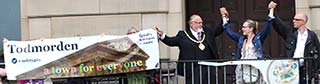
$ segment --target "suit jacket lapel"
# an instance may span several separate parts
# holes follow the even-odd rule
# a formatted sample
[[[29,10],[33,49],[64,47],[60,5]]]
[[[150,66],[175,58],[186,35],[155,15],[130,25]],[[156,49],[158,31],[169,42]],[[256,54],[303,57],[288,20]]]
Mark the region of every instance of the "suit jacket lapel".
[[[298,30],[294,31],[294,35],[295,41],[298,37]]]
[[[311,36],[311,32],[309,32],[308,28],[306,32],[308,32],[308,36],[306,42],[306,44],[304,45],[306,45],[310,44],[312,39]]]

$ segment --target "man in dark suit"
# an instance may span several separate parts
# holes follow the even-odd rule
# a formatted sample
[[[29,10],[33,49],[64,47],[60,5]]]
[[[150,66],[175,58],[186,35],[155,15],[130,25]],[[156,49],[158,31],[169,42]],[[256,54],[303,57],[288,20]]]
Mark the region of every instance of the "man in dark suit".
[[[185,31],[179,31],[177,35],[173,37],[169,37],[163,34],[159,27],[155,27],[162,42],[169,46],[176,46],[178,47],[180,51],[178,60],[181,61],[185,60],[186,61],[179,63],[178,64],[178,74],[182,76],[185,76],[185,79],[187,84],[191,84],[193,82],[192,79],[194,79],[194,83],[195,84],[200,84],[200,79],[202,79],[202,83],[204,84],[208,84],[208,80],[212,83],[214,83],[216,75],[214,75],[215,71],[214,73],[213,67],[211,67],[210,74],[208,72],[207,66],[202,66],[200,71],[200,65],[196,64],[198,60],[210,60],[217,59],[218,57],[217,50],[215,42],[215,37],[221,34],[223,31],[222,23],[217,26],[219,27],[213,28],[207,28],[203,27],[203,22],[200,16],[198,15],[193,15],[190,17],[189,24],[190,28],[186,28]],[[212,79],[207,79],[209,75]],[[202,76],[198,73],[202,72]],[[186,60],[189,60],[188,63]],[[194,61],[189,61],[192,60]]]
[[[319,56],[319,52],[318,54],[320,48],[319,41],[316,34],[312,31],[307,28],[306,25],[308,18],[306,14],[302,13],[296,13],[293,20],[293,25],[294,26],[285,24],[278,16],[273,22],[273,26],[276,31],[277,32],[284,38],[286,43],[285,48],[287,52],[286,51],[286,56],[289,58],[296,58],[311,57],[315,57]],[[300,84],[307,84],[305,83],[312,84],[310,83],[313,77],[317,78],[317,73],[316,75],[315,71],[318,71],[318,61],[316,60],[304,59],[306,60],[299,59],[300,65],[300,80]]]

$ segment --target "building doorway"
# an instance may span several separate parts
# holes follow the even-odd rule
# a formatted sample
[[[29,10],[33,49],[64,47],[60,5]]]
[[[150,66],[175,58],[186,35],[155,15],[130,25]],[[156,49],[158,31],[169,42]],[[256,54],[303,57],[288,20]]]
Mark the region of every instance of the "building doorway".
[[[243,22],[247,19],[251,19],[255,20],[259,22],[259,28],[263,28],[267,20],[268,10],[267,8],[268,4],[271,0],[185,0],[186,16],[186,21],[185,22],[187,25],[189,17],[193,14],[199,14],[204,21],[204,27],[212,27],[219,25],[218,23],[221,21],[220,17],[219,8],[223,6],[227,8],[230,14],[230,23],[233,29],[233,31],[237,32],[241,34],[240,30]],[[284,45],[284,41],[281,36],[272,29],[264,42],[263,48],[263,52],[266,58],[280,58],[285,55]],[[220,59],[234,59],[235,52],[237,47],[235,42],[224,33],[223,33],[216,39],[218,54]],[[289,0],[272,0],[277,3],[278,5],[276,9],[276,14],[283,20],[288,23],[290,22],[293,17],[295,13],[295,1]],[[233,71],[229,71],[231,67],[227,67],[227,78],[231,78]],[[223,78],[223,72],[219,75],[219,81],[224,81]],[[231,80],[232,79],[228,79],[229,83],[230,84]],[[224,70],[220,68],[219,71],[223,71]],[[184,28],[189,28],[188,25]]]
[[[268,11],[267,7],[270,0],[264,0],[260,1],[254,0],[186,0],[186,16],[187,20],[193,14],[199,14],[202,18],[204,21],[204,25],[207,27],[212,27],[217,26],[220,21],[220,19],[219,8],[223,6],[227,8],[230,14],[230,19],[233,30],[240,33],[240,29],[242,25],[243,22],[247,19],[251,19],[255,20],[259,22],[259,28],[263,28],[265,24],[266,18],[267,20]],[[270,33],[265,41],[264,46],[264,53],[267,57],[268,58],[276,58],[285,54],[284,49],[283,42],[282,38],[272,29]],[[236,50],[236,43],[232,40],[224,33],[217,38],[218,55],[219,53],[220,58],[231,59],[234,54]],[[291,0],[272,0],[279,4],[278,5],[276,9],[276,15],[278,15],[282,19],[289,23],[293,17],[295,13],[295,2]],[[184,22],[187,23],[187,21]]]

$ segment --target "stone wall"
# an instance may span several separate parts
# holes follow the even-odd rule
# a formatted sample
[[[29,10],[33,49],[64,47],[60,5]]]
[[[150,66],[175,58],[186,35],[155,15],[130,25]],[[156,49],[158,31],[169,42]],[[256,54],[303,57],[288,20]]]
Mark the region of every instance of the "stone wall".
[[[296,2],[296,12],[303,12],[307,14],[309,18],[307,25],[308,28],[316,32],[319,38],[320,36],[320,23],[319,25],[320,19],[320,1],[318,0],[295,0]]]
[[[177,31],[184,28],[185,15],[184,0],[21,0],[21,30],[22,40],[28,40],[44,38],[53,38],[66,37],[79,36],[98,35],[102,33],[107,34],[117,35],[121,35],[126,34],[127,29],[131,27],[131,26],[135,26],[142,30],[143,29],[148,29],[154,26],[159,26],[167,35],[172,36],[176,35]],[[318,24],[320,21],[320,0],[296,0],[296,12],[305,12],[309,16],[308,27],[315,32],[320,36],[320,24]],[[168,47],[160,42],[160,54],[162,59],[176,60],[179,52],[176,47]]]
[[[21,0],[21,28],[22,40],[30,40],[44,38],[51,38],[68,37],[79,36],[98,35],[103,33],[107,35],[124,35],[130,27],[135,26],[142,30],[151,28],[154,26],[159,26],[167,35],[172,36],[176,35],[177,31],[183,29],[184,25],[183,24],[184,15],[183,11],[184,5],[183,7],[184,0]],[[178,53],[178,48],[170,48],[166,46],[160,42],[160,54],[162,59],[167,59],[172,58],[171,60],[177,59]]]

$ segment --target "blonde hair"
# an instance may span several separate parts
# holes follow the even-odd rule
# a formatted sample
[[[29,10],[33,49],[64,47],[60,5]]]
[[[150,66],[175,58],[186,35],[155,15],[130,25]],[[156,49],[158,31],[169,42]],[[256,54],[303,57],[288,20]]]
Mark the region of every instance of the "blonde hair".
[[[256,21],[249,19],[248,19],[244,22],[250,23],[248,25],[249,27],[253,27],[254,28],[253,31],[255,33],[259,32],[258,31],[259,23]]]

